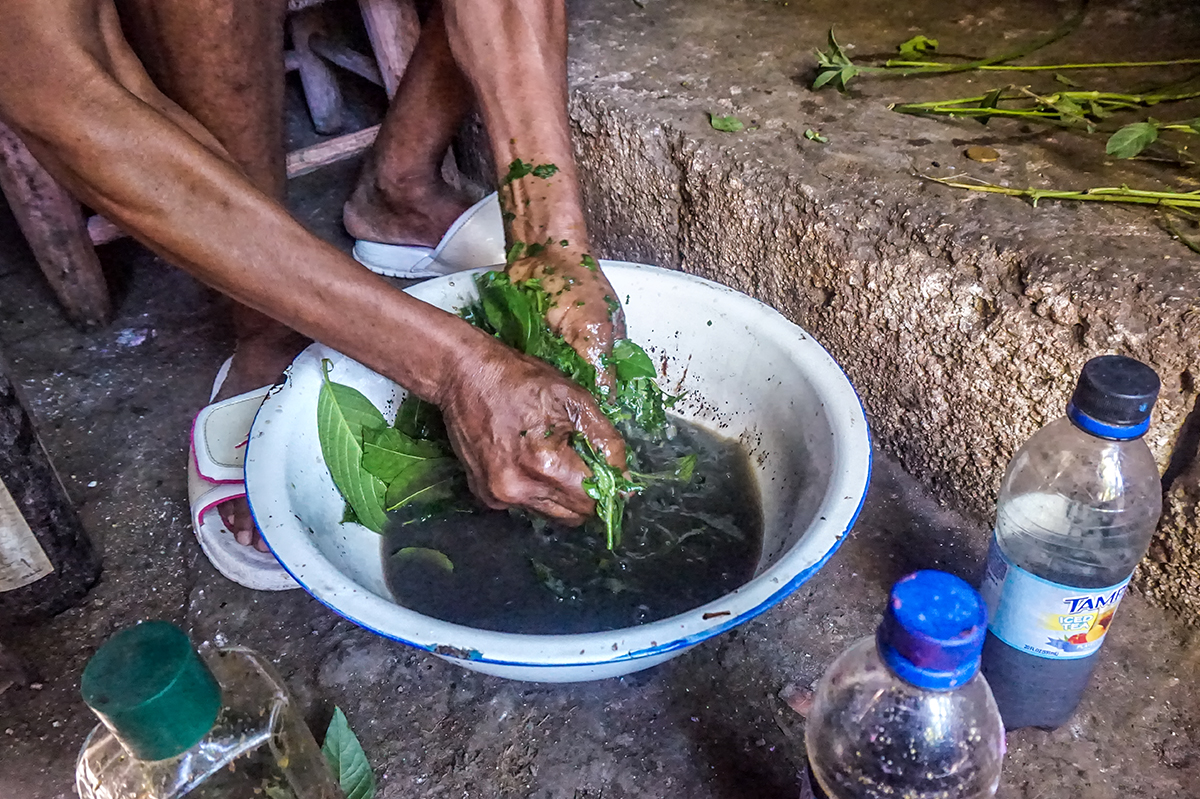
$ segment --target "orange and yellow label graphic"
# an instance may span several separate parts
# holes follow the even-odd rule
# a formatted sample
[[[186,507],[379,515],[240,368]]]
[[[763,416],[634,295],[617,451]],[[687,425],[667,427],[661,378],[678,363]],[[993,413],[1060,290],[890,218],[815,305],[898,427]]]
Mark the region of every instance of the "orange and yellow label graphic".
[[[1099,649],[1110,626],[1116,610],[1127,589],[1128,578],[1119,584],[1097,589],[1084,589],[1055,583],[1036,576],[1011,562],[993,538],[984,579],[980,591],[989,609],[989,631],[1014,648],[1048,659],[1077,659],[1092,655]]]

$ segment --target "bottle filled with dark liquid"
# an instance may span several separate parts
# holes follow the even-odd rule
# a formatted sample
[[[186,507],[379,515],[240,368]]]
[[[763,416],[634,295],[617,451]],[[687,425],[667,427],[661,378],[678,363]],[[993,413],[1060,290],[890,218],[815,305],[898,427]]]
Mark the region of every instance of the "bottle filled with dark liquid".
[[[1088,684],[1104,639],[1134,569],[1147,550],[1161,512],[1161,482],[1155,461],[1143,438],[1161,384],[1151,367],[1124,356],[1102,356],[1085,363],[1066,416],[1043,427],[1014,456],[1001,486],[995,531],[980,591],[990,608],[981,669],[990,685],[1007,729],[1029,727],[1055,729],[1070,719]]]

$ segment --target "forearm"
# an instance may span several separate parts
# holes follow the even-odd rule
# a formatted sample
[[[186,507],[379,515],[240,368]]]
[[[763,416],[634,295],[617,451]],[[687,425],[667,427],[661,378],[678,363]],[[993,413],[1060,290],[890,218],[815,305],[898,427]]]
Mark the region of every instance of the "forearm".
[[[566,18],[562,0],[443,0],[449,39],[455,59],[472,84],[490,139],[501,185],[502,202],[509,213],[511,240],[532,244],[568,240],[572,248],[585,253],[590,248],[580,197],[579,182],[567,123]],[[510,165],[518,159],[532,165],[554,164],[558,171],[545,179],[532,175],[505,183]]]
[[[449,365],[459,362],[462,352],[479,348],[478,334],[459,320],[401,293],[304,229],[282,207],[254,188],[238,169],[152,104],[139,99],[93,62],[82,57],[72,68],[72,85],[37,93],[7,84],[0,86],[0,109],[41,160],[84,201],[174,263],[228,295],[275,318],[298,331],[349,354],[430,400],[441,399]]]

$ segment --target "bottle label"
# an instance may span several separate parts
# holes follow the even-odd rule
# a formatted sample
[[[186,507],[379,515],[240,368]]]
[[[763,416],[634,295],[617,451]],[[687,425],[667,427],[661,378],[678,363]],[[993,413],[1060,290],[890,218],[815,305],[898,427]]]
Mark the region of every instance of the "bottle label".
[[[53,572],[53,565],[43,550],[6,486],[0,481],[0,592],[10,591],[32,583]]]
[[[989,609],[989,631],[1013,648],[1043,658],[1060,660],[1085,658],[1098,651],[1109,628],[1118,605],[1126,591],[1129,579],[1101,589],[1084,589],[1056,583],[1040,578],[1015,564],[1003,553],[994,534],[980,591]]]

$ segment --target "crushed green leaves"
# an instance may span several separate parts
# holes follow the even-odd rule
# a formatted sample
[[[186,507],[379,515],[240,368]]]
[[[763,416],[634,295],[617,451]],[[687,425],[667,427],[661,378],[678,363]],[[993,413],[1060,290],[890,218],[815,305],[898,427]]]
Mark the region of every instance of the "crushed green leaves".
[[[329,380],[330,363],[326,360],[324,380],[318,404],[318,431],[323,453],[335,483],[348,503],[343,522],[356,521],[380,534],[390,514],[404,523],[422,521],[469,507],[470,501],[462,466],[453,456],[438,408],[410,395],[401,404],[391,426],[361,392]],[[545,316],[554,303],[537,278],[514,283],[505,272],[493,271],[475,277],[479,298],[460,312],[464,319],[521,352],[548,363],[593,394],[600,408],[620,431],[635,427],[652,436],[663,435],[668,425],[666,411],[681,398],[664,393],[655,380],[657,374],[653,360],[639,345],[627,339],[617,341],[604,364],[614,375],[614,388],[598,382],[596,369],[550,328]],[[596,503],[596,512],[610,550],[619,546],[626,498],[653,482],[668,480],[690,481],[696,457],[684,458],[674,472],[661,474],[624,473],[610,465],[587,439],[577,433],[571,436],[571,444],[593,474],[582,483],[585,491]],[[514,162],[509,174],[525,171]]]

